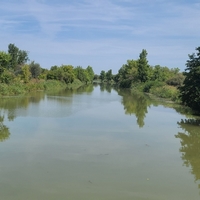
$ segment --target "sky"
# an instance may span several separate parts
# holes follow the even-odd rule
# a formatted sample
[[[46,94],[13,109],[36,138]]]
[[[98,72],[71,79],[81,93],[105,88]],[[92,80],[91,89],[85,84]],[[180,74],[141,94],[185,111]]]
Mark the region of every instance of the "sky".
[[[97,0],[1,0],[0,9],[0,51],[7,51],[10,43],[15,44],[19,49],[28,51],[30,60],[40,64],[42,68],[50,69],[50,66],[66,64],[66,65],[81,66],[85,68],[89,65],[93,67],[95,73],[98,74],[103,70],[107,71],[112,68],[113,74],[117,73],[121,66],[131,59],[137,60],[142,49],[146,49],[148,53],[147,59],[151,66],[157,65],[166,66],[170,68],[178,67],[183,72],[189,54],[195,53],[196,47],[200,46],[200,0]]]

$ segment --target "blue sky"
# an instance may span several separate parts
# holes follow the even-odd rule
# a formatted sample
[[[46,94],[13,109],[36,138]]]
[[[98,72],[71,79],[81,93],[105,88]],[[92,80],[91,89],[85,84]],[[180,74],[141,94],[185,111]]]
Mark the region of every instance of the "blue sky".
[[[20,0],[1,0],[0,13],[0,36],[1,40],[0,47],[0,51],[7,51],[8,44],[13,43],[22,50],[28,51],[30,60],[40,63],[41,67],[49,69],[52,65],[70,64],[74,66],[81,66],[85,68],[89,65],[93,67],[95,73],[99,74],[101,70],[107,70],[112,69],[113,73],[117,73],[120,67],[129,59],[138,59],[140,53],[143,49],[147,49],[149,64],[154,65],[158,64],[171,68],[178,67],[183,71],[189,54],[195,53],[195,48],[200,46],[200,0],[104,0]]]

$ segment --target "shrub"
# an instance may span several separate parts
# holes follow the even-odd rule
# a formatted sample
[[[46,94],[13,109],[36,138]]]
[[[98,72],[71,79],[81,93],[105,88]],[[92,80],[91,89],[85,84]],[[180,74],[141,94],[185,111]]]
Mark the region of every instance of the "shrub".
[[[165,85],[161,87],[155,87],[155,86],[151,88],[150,93],[151,93],[159,97],[164,98],[168,98],[172,100],[176,100],[177,102],[178,98],[178,92],[177,88],[172,86]]]
[[[177,86],[181,86],[182,85],[185,78],[185,76],[181,73],[178,74],[171,78],[166,81],[166,82],[168,85]]]
[[[164,83],[156,81],[147,81],[149,82],[145,82],[143,85],[143,92],[145,92],[149,93],[152,87],[161,87],[165,84]]]

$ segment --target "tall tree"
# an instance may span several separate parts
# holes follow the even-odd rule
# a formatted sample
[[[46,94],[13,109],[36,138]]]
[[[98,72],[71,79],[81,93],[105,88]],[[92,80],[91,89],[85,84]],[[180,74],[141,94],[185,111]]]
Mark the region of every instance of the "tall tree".
[[[8,47],[8,53],[9,53],[11,58],[10,63],[10,68],[16,71],[17,70],[19,70],[23,64],[24,65],[27,62],[29,58],[28,59],[28,55],[27,51],[21,50],[13,44],[9,44]]]
[[[194,53],[191,55],[189,55],[189,60],[187,60],[186,64],[186,68],[184,73],[185,77],[182,88],[181,86],[180,89],[180,97],[183,103],[184,104],[194,110],[195,112],[200,113],[200,47],[198,47],[199,48],[196,48],[197,52],[196,54]]]
[[[149,67],[147,58],[147,54],[148,54],[146,50],[144,49],[143,49],[139,56],[138,63],[138,77],[141,82],[146,82],[149,78]]]
[[[89,81],[92,82],[94,78],[94,72],[92,67],[90,66],[89,65],[86,69],[87,73],[88,73]]]

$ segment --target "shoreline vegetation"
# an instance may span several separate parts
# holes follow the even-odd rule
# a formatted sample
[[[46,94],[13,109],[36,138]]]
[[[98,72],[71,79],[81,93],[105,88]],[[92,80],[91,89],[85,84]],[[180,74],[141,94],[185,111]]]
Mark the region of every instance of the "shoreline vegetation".
[[[83,84],[83,83],[78,80],[76,80],[72,83],[69,83],[67,84],[63,82],[56,80],[36,80],[34,79],[29,82],[30,83],[25,83],[17,82],[10,84],[1,83],[0,86],[0,96],[15,96],[28,94],[28,93],[36,91],[49,91],[54,90],[52,91],[58,90],[62,90],[67,88],[72,89],[76,89],[85,84]]]
[[[134,92],[140,91],[152,95],[159,98],[163,98],[176,103],[181,104],[190,108],[194,111],[195,115],[200,113],[200,82],[199,78],[200,72],[200,47],[195,49],[199,52],[196,54],[189,55],[189,59],[186,63],[186,71],[181,73],[179,68],[169,68],[165,66],[164,67],[159,65],[152,66],[148,64],[147,55],[148,55],[147,51],[143,49],[137,60],[127,60],[127,63],[122,65],[117,74],[113,75],[111,69],[106,72],[103,69],[99,75],[95,74],[92,67],[89,66],[85,69],[80,66],[75,67],[71,65],[52,66],[50,69],[43,69],[38,62],[32,61],[28,64],[27,63],[29,60],[27,51],[21,50],[13,44],[8,44],[8,52],[0,51],[0,96],[9,96],[22,95],[33,91],[46,90],[56,90],[68,88],[77,88],[85,84],[90,84],[94,82],[99,83],[106,83],[119,88],[127,88]]]

